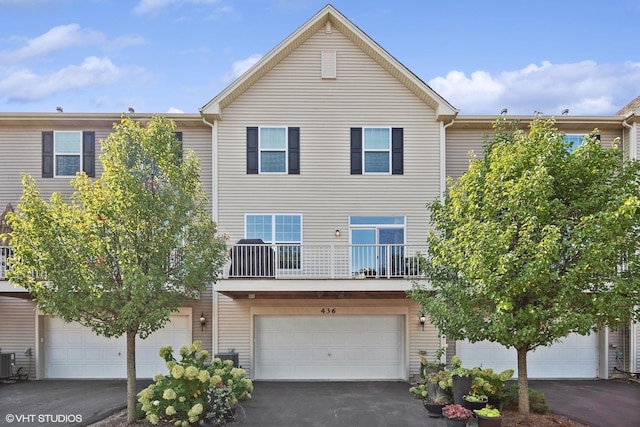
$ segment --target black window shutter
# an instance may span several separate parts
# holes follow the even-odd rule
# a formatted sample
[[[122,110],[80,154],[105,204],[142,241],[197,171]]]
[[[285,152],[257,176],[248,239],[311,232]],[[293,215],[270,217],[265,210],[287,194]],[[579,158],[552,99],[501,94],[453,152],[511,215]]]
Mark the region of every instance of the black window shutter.
[[[53,178],[54,173],[53,162],[54,164],[53,155],[54,146],[53,139],[53,131],[43,131],[42,134],[42,178]]]
[[[179,147],[179,155],[180,159],[183,159],[183,133],[181,132],[175,132],[176,141],[177,140],[180,142]]]
[[[95,132],[91,131],[86,131],[82,133],[82,145],[83,167],[83,171],[90,177],[95,177]]]
[[[247,145],[246,174],[258,174],[258,127],[247,127],[246,131],[247,133],[246,140],[247,138]]]
[[[392,174],[403,174],[403,128],[392,128]]]
[[[288,127],[288,174],[300,174],[300,127]]]
[[[351,128],[350,141],[351,139],[351,174],[362,174],[362,128]]]

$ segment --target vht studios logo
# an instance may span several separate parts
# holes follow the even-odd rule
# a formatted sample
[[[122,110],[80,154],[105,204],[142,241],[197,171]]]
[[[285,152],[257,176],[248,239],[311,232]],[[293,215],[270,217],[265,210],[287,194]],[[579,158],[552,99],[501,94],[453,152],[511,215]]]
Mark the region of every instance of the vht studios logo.
[[[78,423],[82,422],[82,415],[78,414],[10,414],[5,415],[5,421],[9,423],[52,423],[50,424],[59,423]]]

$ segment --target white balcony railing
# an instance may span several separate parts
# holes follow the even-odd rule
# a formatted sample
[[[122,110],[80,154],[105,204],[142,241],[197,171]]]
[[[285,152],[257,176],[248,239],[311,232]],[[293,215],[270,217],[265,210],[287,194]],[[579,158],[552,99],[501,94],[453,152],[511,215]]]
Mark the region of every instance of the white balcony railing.
[[[0,246],[0,280],[6,280],[7,278],[6,274],[7,270],[7,259],[11,256],[12,252],[11,248],[7,246]]]
[[[337,245],[333,244],[317,245],[269,244],[255,245],[238,244],[231,248],[229,261],[225,267],[223,278],[322,279],[404,278],[420,277],[422,273],[420,260],[422,255],[426,253],[426,246],[410,245]]]

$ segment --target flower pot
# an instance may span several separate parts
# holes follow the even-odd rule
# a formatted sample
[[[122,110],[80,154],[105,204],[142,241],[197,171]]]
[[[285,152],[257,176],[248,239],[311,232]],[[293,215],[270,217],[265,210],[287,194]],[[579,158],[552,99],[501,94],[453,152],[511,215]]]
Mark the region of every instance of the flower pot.
[[[472,411],[477,410],[475,409],[480,409],[484,408],[487,404],[488,400],[478,401],[469,401],[463,398],[463,402],[462,405],[466,408]]]
[[[463,404],[463,396],[469,393],[471,388],[472,380],[472,376],[465,376],[453,375],[452,378],[453,392],[453,396],[454,404]]]
[[[501,427],[502,417],[487,417],[480,415],[476,415],[478,427]]]
[[[423,404],[425,408],[428,412],[428,416],[433,418],[437,418],[441,417],[442,413],[442,409],[445,405],[446,404],[434,403],[428,402],[427,400],[423,400]]]
[[[463,419],[463,420],[447,418],[445,417],[447,427],[466,427],[467,425],[467,419]]]

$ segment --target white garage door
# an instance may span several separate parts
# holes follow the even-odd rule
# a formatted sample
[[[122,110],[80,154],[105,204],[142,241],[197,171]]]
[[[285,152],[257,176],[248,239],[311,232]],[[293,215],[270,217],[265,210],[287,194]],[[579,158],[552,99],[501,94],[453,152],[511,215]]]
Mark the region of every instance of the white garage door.
[[[563,340],[548,347],[539,348],[528,353],[527,362],[528,378],[596,378],[598,374],[598,343],[597,334],[594,333],[586,336],[571,334]],[[464,367],[482,366],[500,372],[507,369],[514,369],[514,376],[517,376],[517,354],[514,348],[507,349],[499,344],[486,341],[471,343],[467,341],[457,341],[456,346],[456,353],[461,358]]]
[[[126,336],[115,339],[109,339],[97,335],[88,328],[76,322],[66,323],[56,317],[46,316],[44,322],[45,350],[45,378],[126,378]],[[161,347],[171,345],[174,349],[174,358],[177,354],[180,347],[191,343],[191,326],[189,322],[189,316],[176,314],[170,317],[170,322],[144,340],[136,338],[136,372],[138,378],[150,378],[159,373],[167,373],[164,360],[157,355]]]
[[[386,315],[356,316],[333,316],[324,317],[320,316],[255,316],[255,379],[320,380],[349,380],[364,379],[368,380],[403,379],[403,316]]]

